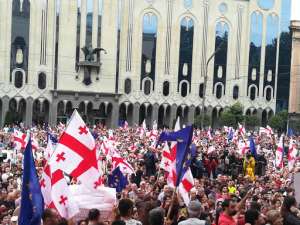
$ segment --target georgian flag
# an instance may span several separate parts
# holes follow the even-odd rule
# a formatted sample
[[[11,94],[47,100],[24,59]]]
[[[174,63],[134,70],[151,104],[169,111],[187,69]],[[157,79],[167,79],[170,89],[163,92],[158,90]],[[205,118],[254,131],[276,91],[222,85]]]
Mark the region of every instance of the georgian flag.
[[[238,124],[238,129],[241,135],[244,136],[246,133],[245,127],[239,123]]]
[[[261,135],[263,133],[268,134],[266,135],[270,136],[274,134],[272,128],[269,126],[265,127],[267,128],[261,127],[260,126],[259,134]]]
[[[211,132],[211,128],[210,126],[207,132],[207,135],[209,140],[213,140],[212,133]]]
[[[123,158],[118,154],[116,153],[112,158],[112,166],[113,164],[112,170],[115,170],[118,166],[120,170],[123,174],[135,174],[135,172],[132,166]]]
[[[172,168],[171,166],[174,162],[175,159],[176,161],[176,145],[171,146],[171,150],[169,147],[167,142],[165,142],[162,154],[162,160],[161,158],[160,168],[161,168],[170,173]]]
[[[53,208],[57,210],[59,213],[61,217],[69,219],[71,218],[79,212],[79,209],[77,205],[73,200],[72,196],[70,194],[69,187],[65,178],[62,171],[61,170],[57,170],[51,174],[51,197],[52,201],[49,206],[49,208]]]
[[[248,143],[246,141],[242,140],[240,140],[238,144],[238,147],[239,153],[242,157],[243,156],[247,153],[247,150],[248,152],[250,148]]]
[[[75,110],[65,130],[62,134],[56,148],[55,152],[52,156],[50,160],[50,164],[51,168],[55,171],[59,169],[73,177],[88,188],[93,190],[97,188],[101,185],[99,181],[101,177],[100,171],[98,168],[98,163],[96,153],[96,145],[95,140],[88,128],[76,110]]]
[[[278,168],[282,169],[283,167],[283,157],[284,151],[283,140],[283,136],[281,136],[279,141],[275,155],[275,166]]]
[[[14,147],[17,150],[24,150],[27,144],[28,140],[28,138],[26,134],[22,132],[17,130],[18,129],[14,129],[13,137]]]
[[[295,141],[292,139],[290,139],[288,154],[288,163],[289,171],[291,171],[294,167],[295,162],[298,154],[298,151],[296,147]]]

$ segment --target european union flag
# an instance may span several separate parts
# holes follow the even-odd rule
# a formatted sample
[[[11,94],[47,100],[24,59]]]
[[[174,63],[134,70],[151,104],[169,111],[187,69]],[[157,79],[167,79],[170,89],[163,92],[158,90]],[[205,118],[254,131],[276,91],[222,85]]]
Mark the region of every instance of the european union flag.
[[[108,183],[109,187],[116,188],[116,190],[118,193],[120,192],[127,186],[128,182],[127,177],[123,175],[123,174],[120,170],[118,166],[112,173],[112,174],[108,176]]]
[[[22,191],[21,194],[21,203],[20,214],[18,224],[21,225],[41,225],[41,219],[43,212],[44,208],[44,204],[42,195],[39,182],[36,171],[33,157],[32,153],[32,149],[31,140],[29,139],[28,143],[24,152],[23,167]]]
[[[249,147],[250,151],[254,157],[255,159],[257,156],[256,148],[253,137],[251,135],[249,142],[250,142],[250,146]]]
[[[287,135],[289,137],[294,136],[294,132],[292,128],[288,128]]]
[[[57,138],[52,134],[49,132],[48,133],[48,141],[50,139],[53,144],[57,144],[58,142]]]
[[[192,145],[191,145],[193,133],[193,126],[187,126],[187,127],[183,129],[176,132],[166,133],[168,132],[163,132],[160,136],[159,142],[166,141],[177,141],[176,162],[176,173],[177,177],[176,182],[177,187],[180,183],[185,173],[190,166],[192,160],[195,156],[196,152],[196,148],[194,144]]]
[[[230,126],[229,131],[227,138],[228,142],[232,140],[233,138],[233,133],[234,135],[233,130]]]

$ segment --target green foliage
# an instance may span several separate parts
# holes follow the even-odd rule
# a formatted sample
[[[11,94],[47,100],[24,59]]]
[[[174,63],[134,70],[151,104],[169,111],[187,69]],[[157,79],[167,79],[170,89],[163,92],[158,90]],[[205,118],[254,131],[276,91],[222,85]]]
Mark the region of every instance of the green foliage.
[[[206,113],[204,116],[204,127],[207,127],[211,125],[211,119]],[[201,126],[201,118],[202,120],[201,114],[199,115],[195,118],[194,123],[195,126],[200,128]]]
[[[245,125],[248,127],[252,127],[252,128],[259,125],[260,121],[258,117],[253,115],[254,116],[246,115],[245,118]]]
[[[269,120],[268,124],[269,122],[269,126],[270,126],[276,130],[281,131],[285,129],[285,124],[286,120],[284,120],[282,116],[278,114],[274,116]]]
[[[9,112],[7,112],[5,116],[5,124],[12,124],[16,121],[15,120],[13,113]]]
[[[220,119],[221,123],[226,126],[236,126],[237,122],[236,124],[236,118],[234,114],[229,110],[227,110],[221,114]]]
[[[236,121],[236,125],[238,123],[240,123],[244,121],[243,111],[243,107],[241,103],[238,102],[236,103],[230,107],[230,111],[234,116]]]
[[[288,118],[288,111],[287,110],[283,110],[283,111],[278,112],[276,115],[280,117],[282,120],[286,121]]]

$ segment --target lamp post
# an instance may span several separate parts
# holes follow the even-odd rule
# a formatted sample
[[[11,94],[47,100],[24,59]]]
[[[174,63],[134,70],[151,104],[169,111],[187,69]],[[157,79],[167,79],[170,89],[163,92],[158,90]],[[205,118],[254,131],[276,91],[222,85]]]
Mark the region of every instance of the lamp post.
[[[204,129],[204,117],[205,109],[204,111],[206,96],[206,89],[208,78],[208,67],[210,62],[221,49],[222,46],[224,42],[223,40],[219,45],[215,51],[208,59],[205,66],[205,73],[203,87],[203,95],[202,99],[201,116],[201,128]]]

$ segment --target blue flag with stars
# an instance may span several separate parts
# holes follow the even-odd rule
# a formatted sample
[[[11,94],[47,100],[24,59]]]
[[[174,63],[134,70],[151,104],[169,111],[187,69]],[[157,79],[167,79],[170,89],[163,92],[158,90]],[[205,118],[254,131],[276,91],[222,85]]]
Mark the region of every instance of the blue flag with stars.
[[[179,186],[184,175],[189,167],[190,167],[192,159],[195,157],[196,151],[196,147],[192,142],[193,130],[193,126],[187,126],[187,127],[183,129],[176,132],[164,132],[160,135],[159,142],[168,141],[176,141],[177,143],[176,160],[176,175],[177,177],[176,182],[176,186]]]
[[[41,225],[41,219],[43,212],[44,208],[44,204],[42,195],[39,182],[36,171],[34,160],[32,153],[32,149],[31,140],[29,139],[28,143],[24,152],[23,167],[22,189],[21,196],[21,205],[19,218],[18,225]]]
[[[249,147],[250,151],[256,160],[257,155],[255,143],[253,137],[251,136],[249,141],[250,143],[249,142],[250,146]]]
[[[50,139],[53,144],[57,144],[58,142],[57,138],[52,134],[49,132],[48,133],[48,141]]]
[[[123,174],[120,170],[118,166],[115,170],[113,170],[112,174],[108,176],[108,183],[109,187],[114,188],[116,188],[116,191],[119,193],[127,186],[128,182],[127,177],[123,175]]]

